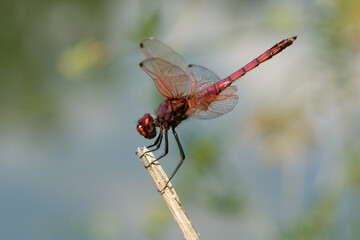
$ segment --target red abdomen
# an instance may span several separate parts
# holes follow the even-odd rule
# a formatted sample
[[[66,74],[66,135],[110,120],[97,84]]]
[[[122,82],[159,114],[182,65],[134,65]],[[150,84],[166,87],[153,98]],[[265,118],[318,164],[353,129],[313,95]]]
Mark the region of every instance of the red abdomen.
[[[238,70],[229,76],[214,84],[198,92],[196,97],[199,98],[205,96],[213,95],[217,95],[230,85],[231,85],[231,83],[244,75],[249,71],[257,67],[259,64],[268,60],[289,46],[295,41],[297,37],[295,35],[294,37],[288,38],[283,40],[276,44],[271,48],[266,51],[258,57],[254,59],[243,67]]]

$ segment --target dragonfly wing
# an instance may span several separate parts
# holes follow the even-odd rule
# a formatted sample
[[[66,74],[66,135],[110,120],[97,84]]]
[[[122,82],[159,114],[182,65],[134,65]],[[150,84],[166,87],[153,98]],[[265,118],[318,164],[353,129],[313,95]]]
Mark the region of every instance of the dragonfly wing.
[[[174,98],[182,96],[185,94],[188,83],[189,77],[180,67],[176,66],[171,63],[159,58],[149,58],[140,63],[140,67],[153,79],[156,86],[159,92],[164,96],[168,98]]]
[[[193,98],[188,100],[190,107],[187,113],[191,118],[208,119],[215,118],[233,110],[238,100],[238,96],[233,94],[238,90],[235,86],[229,86],[218,95],[212,95],[199,98]]]
[[[187,90],[187,95],[193,95],[198,92],[207,87],[221,80],[220,77],[210,70],[204,67],[197,65],[191,64],[188,66],[188,70],[189,76],[191,80],[189,83]]]
[[[178,67],[184,71],[186,74],[187,72],[187,65],[183,57],[177,53],[171,48],[165,44],[160,41],[153,38],[149,38],[141,42],[140,45],[141,49],[146,57],[149,59],[154,58],[159,58],[168,62]]]

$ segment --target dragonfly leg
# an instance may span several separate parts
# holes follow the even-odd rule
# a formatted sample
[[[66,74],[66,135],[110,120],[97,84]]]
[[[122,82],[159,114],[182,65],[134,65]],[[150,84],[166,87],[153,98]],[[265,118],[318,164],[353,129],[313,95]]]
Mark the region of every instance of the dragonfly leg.
[[[153,152],[159,149],[161,145],[162,141],[163,134],[163,130],[164,129],[160,128],[160,132],[158,137],[155,141],[154,144],[148,146],[145,148],[150,148],[156,145],[156,147],[154,149],[150,150],[147,151],[143,153],[140,157],[141,158],[147,153]]]
[[[144,154],[154,151],[156,151],[160,147],[162,139],[162,127],[160,127],[160,131],[159,135],[155,141],[154,144],[147,146],[146,147],[146,148],[150,148],[156,146],[156,148],[155,149],[144,152],[140,157],[140,158],[144,156]],[[135,154],[138,154],[138,151],[136,151]]]
[[[183,163],[185,159],[185,155],[181,144],[178,136],[176,130],[175,132],[175,128],[172,128],[172,131],[175,138],[180,151],[181,159],[180,161],[171,175],[168,180],[166,184],[162,190],[158,192],[162,192],[168,185],[168,184],[175,175]]]
[[[157,158],[157,161],[161,159],[162,158],[167,155],[168,151],[168,131],[166,128],[165,133],[165,151],[162,155]]]
[[[150,148],[156,146],[156,148],[152,150],[148,151],[151,152],[158,150],[161,144],[162,139],[163,135],[163,129],[161,125],[160,127],[160,132],[158,138],[155,140],[154,144],[148,146],[145,148]]]
[[[160,156],[156,159],[156,161],[160,160],[163,157],[167,155],[168,151],[168,130],[165,130],[165,152]],[[160,142],[157,147],[153,150],[147,151],[148,152],[152,152],[156,150],[160,147],[161,141]],[[146,166],[144,167],[147,168],[152,165],[155,161],[152,162]],[[162,135],[162,131],[161,129],[161,133]]]

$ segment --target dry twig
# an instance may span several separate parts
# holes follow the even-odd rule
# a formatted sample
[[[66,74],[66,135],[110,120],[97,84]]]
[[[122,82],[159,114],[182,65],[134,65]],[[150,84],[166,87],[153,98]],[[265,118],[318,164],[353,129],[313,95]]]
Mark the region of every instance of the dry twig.
[[[152,162],[156,161],[149,167],[147,169],[156,185],[157,189],[162,192],[160,192],[164,199],[168,207],[184,235],[187,240],[193,240],[200,239],[189,219],[185,213],[183,209],[180,201],[175,191],[170,182],[169,182],[167,187],[164,189],[168,180],[167,176],[160,165],[156,160],[155,156],[151,152],[145,154],[141,159],[146,167]],[[145,148],[138,148],[138,155],[140,156],[149,149]]]

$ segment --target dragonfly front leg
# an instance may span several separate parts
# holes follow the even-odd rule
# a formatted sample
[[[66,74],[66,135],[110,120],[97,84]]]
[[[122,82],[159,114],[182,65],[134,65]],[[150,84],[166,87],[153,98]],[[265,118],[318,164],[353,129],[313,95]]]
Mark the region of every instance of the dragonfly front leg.
[[[160,160],[163,157],[167,155],[168,151],[168,130],[165,130],[165,152],[160,156],[156,159],[156,161]],[[161,140],[158,145],[155,149],[145,152],[144,154],[148,152],[152,152],[158,149],[159,149],[159,148],[161,144]],[[147,168],[152,165],[155,161],[152,162],[146,166],[144,167]],[[162,133],[162,128],[161,130],[161,135]]]
[[[143,153],[140,157],[141,158],[147,153],[152,152],[158,150],[161,144],[162,140],[162,130],[161,130],[158,137],[157,138],[154,143],[154,144],[147,146],[146,147],[147,149],[152,147],[156,145],[156,148],[151,150],[149,150]],[[135,154],[138,154],[138,151],[136,151]]]
[[[151,152],[153,152],[159,149],[161,145],[162,141],[163,133],[163,129],[164,128],[160,127],[160,132],[158,137],[155,141],[154,144],[148,146],[145,148],[150,148],[156,145],[156,147],[154,149],[150,150],[147,151],[143,153],[140,157],[140,158],[144,156],[144,154]]]
[[[158,150],[161,144],[163,135],[163,128],[164,127],[160,126],[160,132],[158,137],[154,143],[154,144],[148,146],[145,148],[150,148],[155,146],[156,144],[156,148],[152,150],[151,151],[151,152],[154,151]]]

